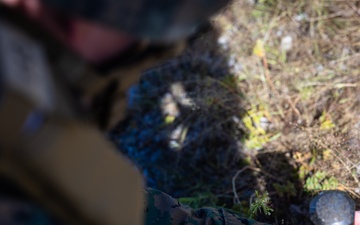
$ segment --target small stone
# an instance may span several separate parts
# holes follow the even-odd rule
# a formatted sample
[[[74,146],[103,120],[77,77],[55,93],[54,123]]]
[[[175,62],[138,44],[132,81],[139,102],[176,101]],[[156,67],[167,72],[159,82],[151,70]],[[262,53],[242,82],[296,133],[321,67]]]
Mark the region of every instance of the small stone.
[[[306,13],[302,13],[297,15],[294,17],[294,20],[298,22],[303,21],[308,19],[308,17]]]
[[[167,93],[161,100],[161,105],[162,113],[165,115],[176,117],[177,117],[180,115],[180,111],[179,110],[176,102],[172,95],[169,93]]]
[[[284,30],[284,26],[282,26],[277,30],[276,35],[277,37],[281,37],[283,34]]]
[[[222,36],[218,38],[218,44],[223,45],[221,46],[227,45],[229,41],[227,36]]]
[[[283,37],[281,41],[281,50],[287,52],[291,50],[293,46],[293,38],[289,35],[284,37]]]
[[[175,82],[177,83],[173,83],[170,87],[171,93],[174,99],[179,103],[184,106],[191,107],[195,107],[196,105],[194,101],[188,96],[183,86],[180,82]]]
[[[318,72],[322,72],[324,70],[324,66],[322,64],[318,64],[316,67],[316,71]]]
[[[264,129],[265,130],[267,130],[269,128],[270,122],[266,117],[261,117],[260,120],[260,127]]]
[[[177,126],[171,133],[170,136],[171,141],[172,140],[179,140],[181,137],[182,132],[184,128],[182,125]]]
[[[240,120],[237,116],[233,116],[232,118],[235,123],[237,124],[241,121]]]

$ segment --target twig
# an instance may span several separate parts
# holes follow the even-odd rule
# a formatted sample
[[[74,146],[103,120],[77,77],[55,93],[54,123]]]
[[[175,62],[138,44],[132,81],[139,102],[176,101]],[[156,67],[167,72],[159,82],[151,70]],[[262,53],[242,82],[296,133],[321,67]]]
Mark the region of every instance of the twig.
[[[250,198],[249,203],[250,206],[252,204],[255,197],[256,193],[253,193]]]
[[[276,96],[279,100],[280,99],[280,95],[276,89],[270,77],[269,70],[269,68],[267,58],[265,53],[264,56],[262,58],[264,69],[264,74],[267,82],[271,90]],[[301,119],[301,115],[299,111],[291,100],[290,97],[287,97],[286,100],[299,119]],[[284,119],[284,116],[281,109],[279,111],[281,115],[282,119]],[[282,108],[277,104],[276,104],[278,108]]]
[[[352,176],[358,187],[360,190],[360,183],[358,178],[353,174],[351,170],[343,160],[336,154],[332,151],[331,152],[331,153],[345,168],[348,172]]]
[[[275,87],[270,77],[269,72],[269,68],[266,55],[265,53],[263,57],[262,58],[261,56],[264,69],[264,72],[265,78],[271,90],[275,95],[279,100],[280,98],[280,96]],[[278,109],[279,112],[282,119],[286,118],[285,117],[282,110],[280,105],[277,103],[275,104]]]
[[[360,198],[360,197],[359,193],[357,193],[353,190],[358,189],[360,188],[354,188],[348,187],[342,184],[339,184],[340,188],[340,190],[344,190],[348,192],[349,193],[350,193],[357,198]]]
[[[236,187],[236,180],[239,175],[243,172],[248,169],[258,172],[263,173],[264,175],[269,177],[277,181],[281,182],[282,180],[260,169],[249,165],[242,168],[242,169],[237,171],[235,175],[233,176],[232,181],[232,186],[234,197],[234,202],[235,204],[239,204],[240,202],[239,198],[237,194]]]
[[[340,12],[336,12],[338,13],[335,13],[323,16],[315,17],[306,19],[307,22],[316,22],[318,21],[332,19],[340,16],[343,14]]]
[[[340,162],[352,177],[356,183],[359,189],[360,189],[360,182],[358,178],[352,173],[351,168],[338,156],[340,155],[338,151],[336,155],[331,148],[330,150],[329,148],[331,154]],[[322,148],[327,149],[328,149],[328,147],[322,143],[318,143],[320,144]]]
[[[287,95],[287,100],[289,104],[292,109],[297,115],[299,119],[301,119],[301,115],[300,112],[296,107],[296,103],[292,101],[290,97],[288,96]]]
[[[237,178],[240,174],[246,170],[251,168],[251,166],[246,166],[240,170],[238,170],[232,179],[232,187],[233,189],[234,199],[233,199],[235,204],[240,204],[240,202],[236,189],[236,183],[235,183]]]

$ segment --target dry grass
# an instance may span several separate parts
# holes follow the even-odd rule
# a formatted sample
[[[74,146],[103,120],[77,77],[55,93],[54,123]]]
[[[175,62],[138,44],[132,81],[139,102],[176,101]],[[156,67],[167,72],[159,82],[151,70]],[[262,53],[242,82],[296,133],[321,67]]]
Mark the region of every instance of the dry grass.
[[[297,196],[296,201],[308,202],[308,197],[324,189],[338,189],[348,191],[359,203],[360,197],[359,169],[360,165],[360,65],[360,1],[337,1],[327,0],[303,1],[261,0],[256,4],[246,1],[235,1],[231,7],[215,19],[216,23],[222,31],[221,43],[242,70],[233,70],[235,76],[238,80],[238,87],[246,94],[245,98],[251,111],[254,127],[262,125],[253,120],[258,112],[262,111],[262,117],[267,123],[262,134],[270,138],[261,143],[261,149],[248,149],[251,153],[251,167],[264,172],[260,174],[260,189],[270,192],[275,209],[298,204],[288,200]],[[279,170],[293,170],[288,176]],[[281,213],[274,221],[278,222],[285,215]],[[284,156],[283,162],[278,162],[279,154]],[[267,158],[259,160],[258,156],[266,154]],[[285,162],[292,166],[288,168],[281,164]],[[259,51],[259,41],[264,44]],[[276,140],[270,139],[276,135]],[[288,199],[283,201],[287,194]]]
[[[356,201],[360,210],[360,5],[360,1],[311,0],[259,0],[256,4],[249,0],[235,0],[234,4],[214,19],[214,24],[220,31],[200,38],[180,57],[145,73],[135,92],[134,103],[130,108],[132,115],[127,124],[120,139],[116,135],[120,147],[144,170],[150,186],[156,187],[195,207],[210,204],[229,207],[243,213],[247,212],[257,190],[262,193],[268,192],[274,212],[271,216],[259,215],[257,219],[278,224],[308,224],[308,203],[313,195],[324,189],[338,189],[347,191]]]

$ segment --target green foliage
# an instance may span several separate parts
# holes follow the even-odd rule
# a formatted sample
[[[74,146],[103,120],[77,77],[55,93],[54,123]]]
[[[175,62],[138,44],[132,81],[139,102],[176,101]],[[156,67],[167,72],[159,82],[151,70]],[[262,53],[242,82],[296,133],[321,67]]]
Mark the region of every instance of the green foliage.
[[[276,7],[278,1],[276,0],[259,0],[258,3],[259,4],[263,4],[269,7]]]
[[[311,99],[311,97],[314,93],[314,88],[310,86],[306,86],[308,87],[303,87],[300,91],[300,95],[302,100],[307,101]]]
[[[247,111],[247,114],[242,119],[245,126],[248,130],[248,137],[245,139],[243,141],[246,147],[250,150],[258,150],[260,149],[267,143],[275,140],[281,136],[281,133],[278,133],[272,136],[271,134],[267,133],[264,127],[262,127],[261,121],[264,120],[269,120],[269,113],[264,109],[258,109],[254,108],[252,109]]]
[[[225,88],[229,88],[234,91],[239,92],[239,90],[237,90],[237,83],[235,77],[232,75],[228,75],[221,79],[221,86],[222,84]]]
[[[245,126],[248,130],[249,131],[249,135],[247,139],[245,141],[245,145],[248,149],[253,150],[253,149],[257,150],[262,148],[262,146],[268,142],[269,138],[264,128],[261,127],[261,120],[264,116],[264,111],[257,111],[253,109],[252,109],[247,112],[247,116],[243,116],[243,122]]]
[[[269,11],[275,7],[277,3],[277,0],[258,0],[255,8],[252,12],[253,17],[258,18],[264,17],[267,14],[269,14]]]
[[[212,207],[216,207],[218,199],[214,194],[205,192],[206,193],[200,193],[193,197],[183,197],[178,199],[179,202],[183,204],[187,205],[193,208],[198,208],[206,206]]]
[[[280,197],[285,197],[289,198],[291,196],[296,196],[296,192],[297,193],[293,182],[287,181],[287,183],[286,184],[282,184],[274,183],[273,186]]]
[[[329,114],[328,114],[324,111],[319,119],[320,123],[320,129],[323,130],[327,130],[331,129],[335,127],[335,125],[332,121]]]
[[[175,121],[176,117],[171,115],[167,115],[164,119],[165,124],[167,125],[171,124]]]
[[[313,175],[307,178],[304,187],[304,189],[308,191],[314,191],[329,190],[336,189],[338,186],[338,180],[334,177],[332,176],[328,177],[325,171],[318,171]]]
[[[244,215],[248,215],[249,213],[249,206],[248,201],[244,200],[242,201],[239,202],[241,203],[234,204],[231,210],[236,213],[239,214]]]
[[[298,171],[299,177],[301,180],[304,180],[307,175],[309,172],[309,166],[306,164],[300,166]]]
[[[266,192],[262,195],[259,194],[258,191],[255,191],[256,196],[256,200],[252,203],[251,203],[248,216],[250,218],[254,218],[254,216],[256,216],[258,212],[263,213],[266,215],[272,215],[270,214],[274,211],[273,210],[269,205],[270,200],[268,192]]]

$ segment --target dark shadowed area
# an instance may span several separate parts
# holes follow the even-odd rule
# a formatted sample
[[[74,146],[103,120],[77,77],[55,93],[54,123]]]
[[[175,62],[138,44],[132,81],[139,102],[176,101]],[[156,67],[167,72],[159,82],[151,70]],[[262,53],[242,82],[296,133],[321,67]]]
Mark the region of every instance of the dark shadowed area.
[[[272,222],[276,224],[311,224],[308,218],[308,205],[311,198],[322,190],[338,189],[349,193],[359,208],[360,190],[360,64],[360,1],[291,1],[279,0],[245,1],[239,0],[213,20],[214,28],[196,39],[182,55],[144,73],[140,82],[130,90],[129,110],[130,116],[111,133],[110,137],[122,151],[132,159],[143,172],[148,185],[169,193],[184,203],[194,207],[211,206],[220,206],[229,208],[262,221]],[[267,198],[266,206],[273,209],[270,216],[260,212],[251,213],[252,207]]]

